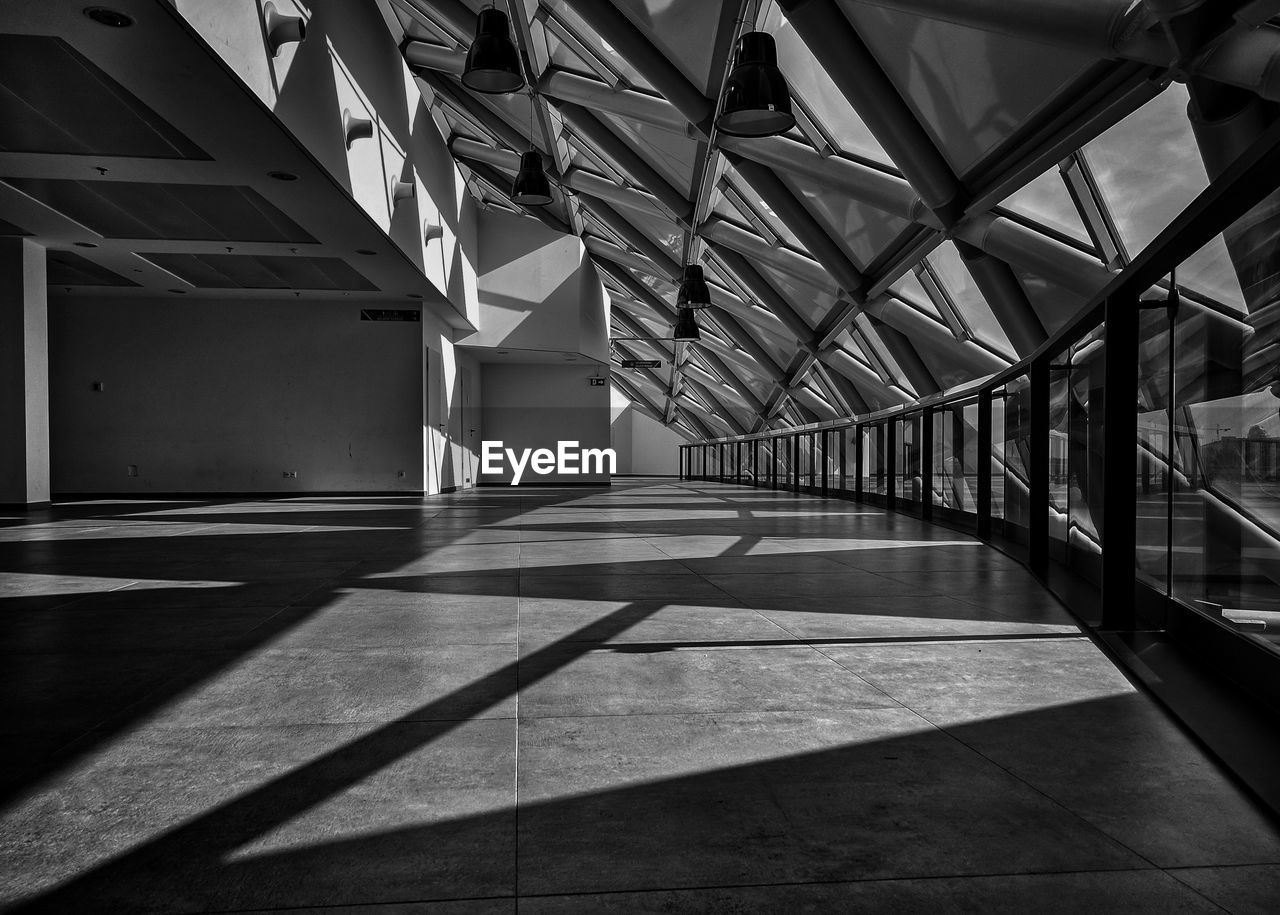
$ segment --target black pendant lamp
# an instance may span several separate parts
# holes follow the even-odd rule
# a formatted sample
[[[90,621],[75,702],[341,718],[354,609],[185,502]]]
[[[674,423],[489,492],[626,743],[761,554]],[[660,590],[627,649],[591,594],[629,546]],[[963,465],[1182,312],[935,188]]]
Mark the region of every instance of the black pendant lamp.
[[[676,324],[674,328],[673,337],[674,341],[696,341],[700,339],[700,335],[696,322],[693,309],[685,307],[678,308]]]
[[[676,303],[679,308],[700,309],[710,307],[711,302],[709,289],[704,277],[703,268],[699,265],[686,265],[684,269],[683,278],[678,291]]]
[[[550,183],[544,171],[541,154],[533,147],[531,138],[531,148],[521,155],[520,166],[512,187],[511,201],[524,206],[545,206],[552,202]],[[535,122],[535,95],[531,87],[529,94],[530,100],[530,120],[529,137],[533,137]]]
[[[510,34],[508,16],[497,8],[486,8],[479,12],[476,36],[468,51],[461,80],[466,87],[474,91],[489,94],[511,93],[521,88],[524,84],[519,54]]]
[[[716,120],[716,128],[727,135],[743,137],[761,137],[783,134],[796,124],[787,83],[777,64],[776,46],[771,34],[754,31],[741,35],[736,48],[734,65],[725,85],[720,113]]]
[[[526,206],[545,206],[552,202],[550,183],[543,169],[541,154],[534,149],[521,154],[520,167],[512,186],[511,199],[515,203]]]

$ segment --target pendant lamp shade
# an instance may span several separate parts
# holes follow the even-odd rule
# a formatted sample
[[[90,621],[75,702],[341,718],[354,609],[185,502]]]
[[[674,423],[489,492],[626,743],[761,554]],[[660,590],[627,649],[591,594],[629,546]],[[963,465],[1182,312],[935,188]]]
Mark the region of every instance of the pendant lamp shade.
[[[694,341],[701,339],[692,308],[678,308],[676,324],[674,328],[673,339],[677,341]]]
[[[476,36],[468,51],[461,80],[466,87],[474,91],[489,94],[511,93],[521,88],[524,84],[519,55],[510,34],[508,16],[497,8],[486,8],[479,13]]]
[[[710,307],[711,302],[709,289],[704,277],[703,268],[699,265],[686,265],[684,269],[683,278],[678,291],[676,304],[680,308],[700,309]]]
[[[522,154],[520,168],[512,186],[511,200],[517,204],[529,206],[545,206],[552,202],[550,183],[543,169],[541,154],[534,149]]]
[[[734,65],[725,85],[720,115],[716,121],[716,129],[732,136],[759,137],[783,134],[795,124],[787,82],[777,65],[776,45],[771,35],[764,32],[750,32],[741,36],[736,49]]]

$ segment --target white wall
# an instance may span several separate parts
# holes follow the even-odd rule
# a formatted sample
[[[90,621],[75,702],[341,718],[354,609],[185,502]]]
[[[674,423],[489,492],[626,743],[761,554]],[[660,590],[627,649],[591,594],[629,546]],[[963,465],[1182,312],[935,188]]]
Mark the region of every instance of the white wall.
[[[644,414],[632,409],[630,413],[632,424],[632,473],[646,475],[665,475],[676,476],[679,472],[679,446],[686,441],[670,429]]]
[[[482,366],[484,398],[481,414],[482,440],[504,441],[505,446],[519,451],[525,448],[555,450],[559,441],[578,441],[581,448],[610,448],[610,386],[591,386],[588,379],[596,372],[593,365],[540,365],[487,363]],[[608,484],[610,474],[555,475],[539,476],[526,470],[520,484],[559,482]],[[481,483],[509,483],[513,474],[504,460],[502,474],[480,474]]]
[[[477,314],[475,265],[474,204],[376,3],[347,0],[272,0],[279,13],[303,18],[307,32],[304,42],[284,44],[274,58],[265,49],[262,11],[264,0],[176,0],[175,7],[380,227],[422,271],[431,284],[474,324]],[[345,145],[343,111],[374,123],[373,136]],[[414,197],[393,204],[391,191],[394,180],[414,185]],[[427,233],[427,225],[439,227],[438,233]]]
[[[627,396],[616,389],[611,389],[611,438],[618,455],[618,473],[638,475],[679,475],[678,448],[686,442],[679,434],[640,411],[636,410]]]
[[[474,356],[454,346],[450,329],[429,315],[424,315],[423,354],[424,360],[422,434],[423,459],[426,469],[426,493],[472,488],[476,482],[476,468],[481,422],[480,414],[482,375],[480,367]]]
[[[478,214],[478,240],[477,291],[479,306],[479,330],[459,341],[469,346],[560,353],[579,353],[603,363],[608,363],[608,297],[579,237],[558,233],[536,221],[491,209]]]
[[[55,493],[422,491],[424,486],[422,427],[423,324],[359,321],[359,302],[144,301],[101,303],[72,298],[50,302],[52,485]],[[297,479],[284,479],[284,470],[298,471]],[[128,476],[128,465],[137,465],[137,477]]]

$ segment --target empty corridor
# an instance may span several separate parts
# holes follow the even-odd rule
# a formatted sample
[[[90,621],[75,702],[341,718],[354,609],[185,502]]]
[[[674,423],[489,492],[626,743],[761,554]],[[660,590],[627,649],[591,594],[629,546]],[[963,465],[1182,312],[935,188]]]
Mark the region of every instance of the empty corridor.
[[[1280,834],[1152,701],[1132,685],[1018,564],[969,537],[854,503],[705,483],[619,479],[611,489],[496,488],[439,497],[296,498],[270,501],[93,502],[0,516],[0,672],[3,808],[0,812],[0,903],[17,911],[235,911],[348,906],[390,911],[511,911],[971,911],[1273,911],[1280,894]]]

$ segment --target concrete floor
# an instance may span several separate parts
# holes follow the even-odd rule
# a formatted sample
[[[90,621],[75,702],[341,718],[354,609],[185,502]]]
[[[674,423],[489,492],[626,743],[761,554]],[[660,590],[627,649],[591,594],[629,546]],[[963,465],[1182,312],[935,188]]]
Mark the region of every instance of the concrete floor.
[[[1125,679],[1018,565],[970,538],[859,505],[728,486],[630,480],[608,489],[498,489],[434,498],[309,498],[241,503],[92,503],[0,517],[0,744],[0,902],[18,911],[238,911],[312,907],[365,912],[988,911],[1280,911],[1280,834],[1165,715]]]

